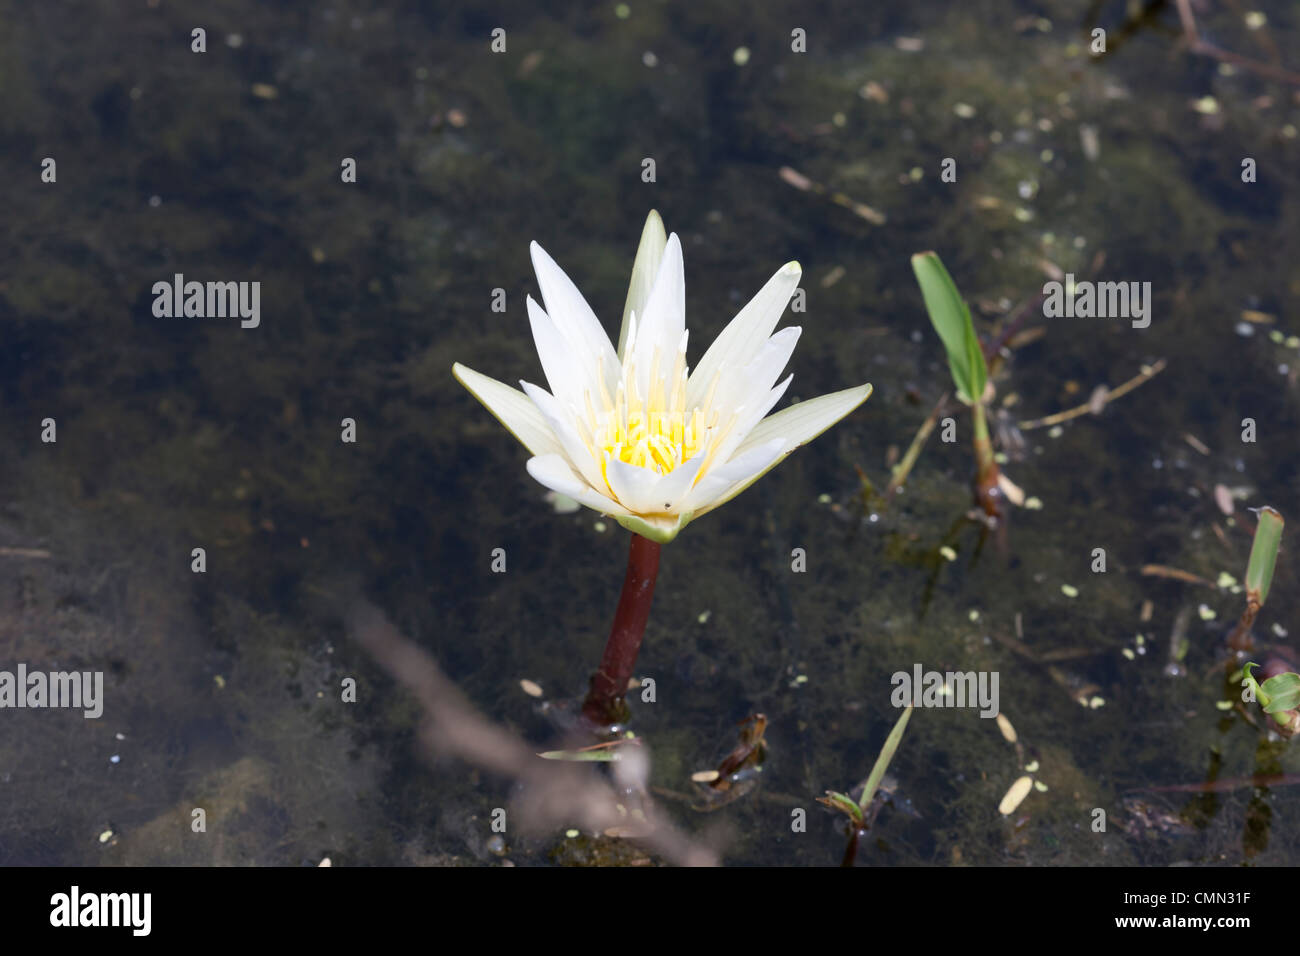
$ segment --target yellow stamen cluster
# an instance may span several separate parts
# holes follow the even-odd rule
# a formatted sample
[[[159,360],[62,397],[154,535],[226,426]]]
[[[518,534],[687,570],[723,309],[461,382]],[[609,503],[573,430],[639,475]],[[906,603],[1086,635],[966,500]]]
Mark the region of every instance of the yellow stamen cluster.
[[[678,350],[672,374],[666,379],[659,374],[660,353],[656,349],[649,378],[649,395],[643,396],[638,386],[635,364],[630,357],[624,365],[615,395],[611,397],[602,374],[598,372],[600,408],[594,407],[589,391],[586,396],[588,418],[592,428],[589,446],[594,458],[601,463],[602,475],[608,484],[607,463],[610,457],[635,466],[649,468],[662,475],[672,471],[700,451],[712,423],[704,420],[700,407],[686,411],[685,347]]]
[[[597,370],[598,391],[594,400],[590,389],[584,391],[586,419],[579,427],[581,437],[598,465],[609,496],[619,500],[609,481],[608,466],[611,458],[665,475],[701,454],[703,459],[691,485],[695,486],[706,473],[739,418],[736,408],[726,422],[719,422],[719,412],[712,408],[722,375],[718,370],[702,402],[687,410],[686,335],[677,348],[672,373],[666,377],[660,374],[661,351],[655,347],[648,378],[648,395],[642,394],[633,357],[637,321],[633,315],[631,332],[615,393],[611,397],[601,365]]]

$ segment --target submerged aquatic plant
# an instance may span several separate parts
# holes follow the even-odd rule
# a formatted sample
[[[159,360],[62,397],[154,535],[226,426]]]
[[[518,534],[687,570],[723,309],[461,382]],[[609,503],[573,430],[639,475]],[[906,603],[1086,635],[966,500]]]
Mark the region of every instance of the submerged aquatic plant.
[[[526,469],[541,485],[615,519],[633,534],[624,588],[601,668],[594,677],[584,712],[597,723],[617,722],[626,713],[622,700],[643,635],[658,568],[659,546],[674,539],[687,523],[735,497],[801,445],[807,443],[862,404],[873,391],[870,383],[802,402],[769,416],[793,377],[776,384],[801,333],[798,327],[774,330],[802,275],[798,262],[786,263],[727,325],[693,369],[687,368],[684,270],[679,237],[667,236],[657,211],[648,216],[636,254],[617,351],[578,288],[536,242],[530,249],[546,309],[527,299],[530,326],[550,391],[522,381],[522,392],[457,363],[454,376],[533,453]]]
[[[856,801],[848,794],[827,790],[826,796],[817,798],[820,803],[847,815],[849,827],[849,840],[841,865],[847,867],[854,865],[859,839],[870,829],[880,805],[874,800],[890,764],[901,743],[902,738],[913,711],[912,705],[908,705],[899,717],[887,738],[863,787],[861,797]]]
[[[1265,506],[1255,510],[1257,520],[1245,581],[1247,604],[1240,619],[1228,638],[1228,645],[1235,652],[1242,654],[1254,649],[1252,630],[1256,616],[1267,598],[1270,589],[1285,522],[1281,514],[1272,507]]]
[[[985,408],[988,368],[969,310],[937,254],[924,251],[913,256],[912,263],[930,319],[944,346],[958,398],[971,407],[974,425],[974,449],[976,461],[975,496],[978,504],[991,519],[1002,516],[1000,473],[994,457]]]
[[[1258,519],[1246,576],[1247,606],[1228,640],[1230,648],[1240,653],[1253,649],[1251,630],[1256,617],[1268,597],[1285,522],[1281,514],[1271,507],[1266,506],[1256,511]],[[1265,712],[1271,716],[1282,733],[1288,737],[1300,731],[1300,674],[1290,671],[1277,672],[1260,683],[1251,672],[1258,664],[1251,662],[1244,665],[1242,671],[1230,678],[1232,682],[1239,681],[1250,690]]]

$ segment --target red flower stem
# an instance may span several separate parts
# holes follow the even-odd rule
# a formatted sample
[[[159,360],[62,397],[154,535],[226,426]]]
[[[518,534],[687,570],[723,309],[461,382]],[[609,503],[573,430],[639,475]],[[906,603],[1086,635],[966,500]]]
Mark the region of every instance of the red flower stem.
[[[627,721],[628,711],[624,696],[634,669],[648,620],[658,570],[661,545],[634,533],[631,539],[626,575],[610,634],[599,669],[591,678],[589,691],[581,711],[590,721],[602,727]]]

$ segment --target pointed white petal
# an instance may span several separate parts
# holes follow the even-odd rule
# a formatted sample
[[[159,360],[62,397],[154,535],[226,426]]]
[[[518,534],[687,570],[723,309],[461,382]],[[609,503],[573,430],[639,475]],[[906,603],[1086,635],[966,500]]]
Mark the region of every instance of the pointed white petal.
[[[713,379],[724,365],[744,366],[749,363],[769,339],[798,283],[801,275],[801,268],[797,262],[791,262],[782,267],[720,333],[691,374],[687,392],[687,407],[691,408],[699,404],[706,396]]]
[[[606,384],[611,387],[616,378],[617,358],[608,336],[591,308],[576,286],[539,244],[534,241],[530,247],[532,261],[536,272],[547,313],[557,329],[584,364],[588,364],[594,369],[599,361],[607,378]]]
[[[625,357],[630,315],[634,310],[639,314],[644,313],[644,307],[659,271],[667,239],[664,226],[658,212],[653,209],[647,217],[635,258],[628,294],[625,304],[617,349],[617,354],[620,360]]]
[[[592,451],[580,436],[576,422],[552,395],[530,383],[520,381],[525,393],[541,413],[550,430],[557,438],[569,463],[590,486],[603,492],[604,485],[598,461],[594,457]]]
[[[737,450],[738,455],[745,453],[754,446],[761,445],[775,438],[783,438],[787,443],[787,453],[809,442],[865,402],[873,390],[870,384],[860,386],[821,396],[789,407],[761,421]]]
[[[739,366],[728,365],[722,372],[722,376],[707,413],[718,412],[721,421],[729,419],[733,412],[742,406],[749,409],[761,404],[788,363],[801,333],[801,327],[794,326],[782,330],[769,338],[747,365]],[[759,421],[761,415],[748,424],[746,431]]]
[[[552,394],[566,407],[576,414],[577,410],[583,407],[582,400],[583,390],[595,386],[594,366],[584,366],[567,341],[560,333],[547,313],[529,296],[526,302],[536,349]]]
[[[565,495],[598,512],[618,517],[631,514],[626,509],[593,489],[571,468],[564,456],[556,454],[531,458],[526,465],[529,474],[541,484],[552,490]]]
[[[772,460],[748,477],[737,482],[711,501],[696,509],[696,516],[707,512],[734,498],[774,467],[798,447],[807,443],[854,410],[870,396],[873,388],[869,383],[861,386],[830,394],[794,405],[760,422],[737,451],[735,463],[776,446],[781,449]]]
[[[684,462],[667,475],[663,476],[655,488],[655,510],[670,513],[677,513],[682,511],[681,505],[685,500],[705,459],[704,455],[698,454],[693,458]]]
[[[658,274],[644,308],[636,311],[637,325],[634,342],[629,350],[635,362],[637,382],[643,396],[650,395],[650,376],[656,349],[660,356],[658,373],[661,378],[668,376],[685,327],[685,302],[684,269],[680,241],[675,233],[668,238]]]
[[[679,513],[682,509],[681,504],[687,497],[696,476],[704,462],[703,455],[698,455],[665,475],[660,475],[651,469],[632,465],[611,458],[606,469],[611,487],[620,503],[641,516]]]
[[[656,502],[658,485],[663,477],[652,469],[628,464],[607,454],[605,471],[610,487],[619,503],[632,512],[638,514],[655,514],[663,511],[662,501]]]
[[[776,439],[750,449],[745,453],[720,466],[714,466],[703,476],[688,496],[682,507],[698,516],[714,508],[739,492],[730,490],[743,481],[746,486],[771,467],[781,458],[784,450],[784,441]]]
[[[792,374],[751,406],[746,406],[740,411],[738,419],[728,435],[724,437],[717,450],[714,461],[718,463],[725,463],[737,455],[739,450],[755,427],[771,410],[784,394],[793,378]]]
[[[535,405],[521,392],[499,381],[456,363],[453,367],[453,375],[477,399],[535,456],[554,454],[562,451],[562,446]]]

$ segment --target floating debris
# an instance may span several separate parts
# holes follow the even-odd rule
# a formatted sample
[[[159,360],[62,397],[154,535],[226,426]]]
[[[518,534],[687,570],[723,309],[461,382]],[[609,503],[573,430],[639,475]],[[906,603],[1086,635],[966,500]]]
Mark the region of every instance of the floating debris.
[[[1097,386],[1090,395],[1088,406],[1089,411],[1094,415],[1100,415],[1109,399],[1109,390],[1107,386],[1103,384]]]
[[[848,273],[843,265],[835,265],[820,281],[821,288],[830,288],[842,279]]]
[[[861,87],[858,92],[861,97],[870,101],[885,104],[889,103],[889,95],[886,89],[878,83],[874,81],[869,81]]]
[[[717,769],[712,770],[700,771],[691,774],[691,781],[698,783],[710,783],[719,779],[721,775]]]
[[[1026,775],[1017,779],[1003,797],[997,810],[1004,816],[1008,816],[1015,811],[1032,790],[1033,782],[1032,778]]]
[[[1099,158],[1100,150],[1098,132],[1095,126],[1084,124],[1079,127],[1080,142],[1085,157],[1089,162],[1094,162]]]
[[[1080,594],[1077,588],[1068,584],[1062,584],[1060,588],[1061,592],[1067,597],[1071,598],[1075,598]]]
[[[1006,716],[1000,712],[995,717],[998,728],[1008,743],[1015,744],[1018,738],[1014,727]]]
[[[999,472],[998,479],[998,486],[1008,500],[1014,505],[1019,507],[1024,505],[1026,498],[1024,491],[1017,485],[1003,472]]]
[[[558,514],[567,514],[577,512],[581,506],[576,500],[557,492],[549,491],[543,497],[551,506],[554,512]]]
[[[808,191],[812,189],[813,185],[813,181],[792,168],[784,165],[779,171],[780,178],[789,185],[802,191]]]
[[[541,698],[544,694],[543,690],[540,685],[528,679],[521,679],[519,685],[524,692],[531,697],[536,698]]]

